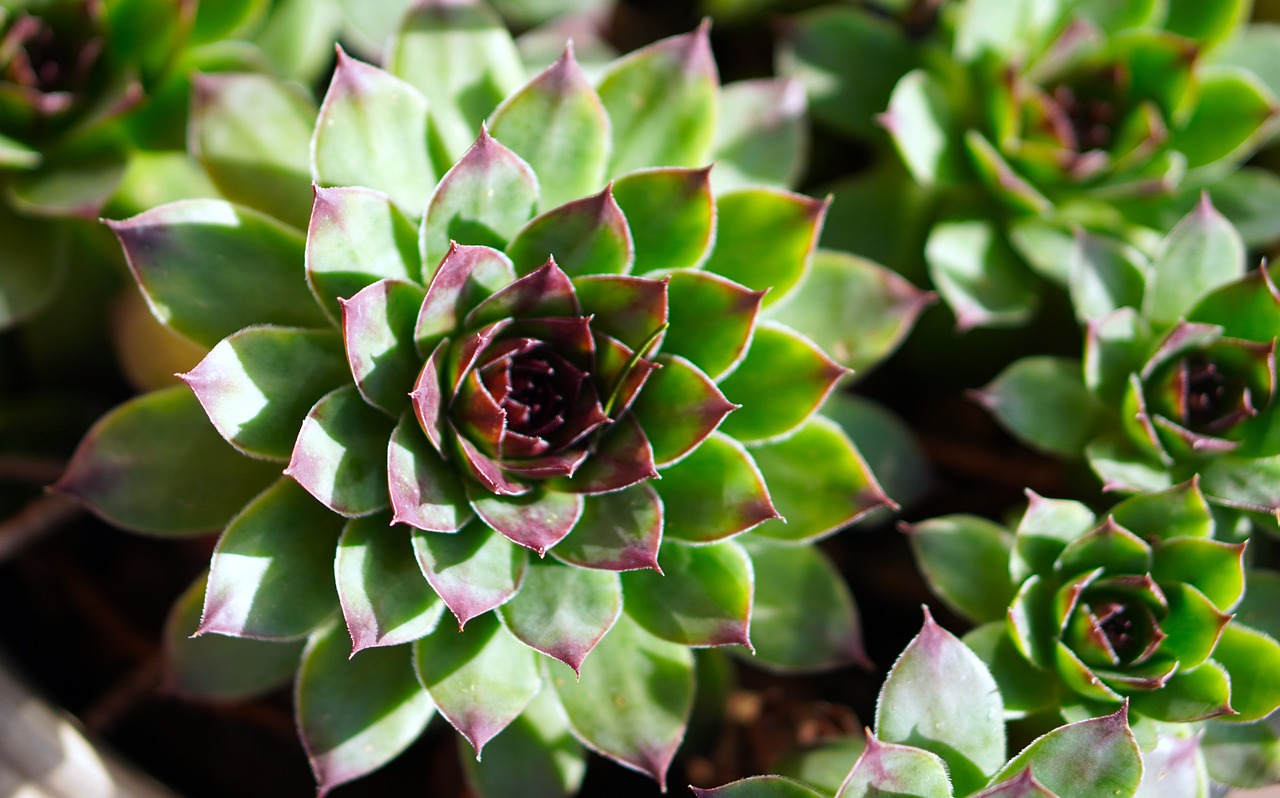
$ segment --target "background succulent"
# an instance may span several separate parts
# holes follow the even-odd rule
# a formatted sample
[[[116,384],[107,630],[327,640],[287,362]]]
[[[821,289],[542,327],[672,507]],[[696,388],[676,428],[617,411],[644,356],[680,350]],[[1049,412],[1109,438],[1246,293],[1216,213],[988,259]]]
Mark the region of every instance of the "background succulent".
[[[814,412],[846,370],[776,317],[804,280],[826,204],[779,189],[743,185],[762,165],[783,178],[795,170],[757,159],[760,148],[798,158],[791,118],[729,113],[717,129],[721,92],[704,27],[617,60],[592,86],[569,52],[526,82],[511,39],[483,5],[427,2],[414,5],[388,48],[388,72],[342,55],[319,114],[294,92],[259,75],[206,76],[197,84],[191,138],[209,175],[228,199],[173,202],[113,225],[151,310],[171,328],[212,350],[179,387],[142,396],[107,415],[85,439],[60,486],[116,525],[177,536],[224,527],[208,574],[177,603],[171,623],[171,679],[177,689],[226,696],[256,692],[286,679],[302,655],[294,690],[300,730],[322,791],[379,767],[414,739],[437,711],[488,757],[466,767],[480,792],[572,791],[583,776],[582,744],[661,780],[684,732],[693,699],[693,647],[755,644],[755,662],[784,671],[864,661],[851,594],[813,542],[889,501],[845,433]],[[874,322],[878,343],[845,352],[849,359],[892,347],[918,298],[894,280],[878,282],[909,301]],[[767,100],[779,87],[765,80],[745,90]],[[846,265],[832,274],[879,275],[867,264]],[[507,758],[537,763],[533,773],[506,770]],[[232,655],[244,663],[231,675],[214,666]]]

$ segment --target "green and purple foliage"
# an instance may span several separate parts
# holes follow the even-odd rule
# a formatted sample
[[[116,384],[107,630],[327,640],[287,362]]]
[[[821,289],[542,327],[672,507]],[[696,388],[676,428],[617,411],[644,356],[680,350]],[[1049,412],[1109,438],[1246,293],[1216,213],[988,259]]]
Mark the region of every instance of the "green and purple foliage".
[[[1240,762],[1269,762],[1276,737],[1263,719],[1280,705],[1280,685],[1271,676],[1280,665],[1280,645],[1268,633],[1275,608],[1243,612],[1246,581],[1243,559],[1246,544],[1217,540],[1210,506],[1194,480],[1162,491],[1137,495],[1120,502],[1100,521],[1083,503],[1032,497],[1014,532],[984,519],[960,514],[931,519],[906,528],[920,567],[934,592],[956,612],[979,625],[965,640],[989,666],[1003,695],[1006,716],[1015,718],[1060,712],[1068,721],[1127,705],[1146,748],[1161,734],[1184,737],[1203,728],[1206,740],[1233,739],[1240,747],[1219,757],[1208,744],[1202,753],[1215,781],[1253,786],[1256,779]],[[1274,581],[1268,574],[1254,574],[1264,586]]]
[[[760,148],[798,158],[797,119],[734,113],[721,89],[705,29],[660,41],[611,64],[593,85],[568,51],[527,80],[510,37],[487,8],[474,2],[417,2],[388,46],[388,71],[340,54],[320,108],[263,75],[208,75],[196,83],[191,140],[210,177],[229,200],[178,201],[113,224],[140,287],[160,321],[211,350],[182,386],[142,396],[109,413],[86,437],[59,487],[122,527],[159,535],[190,535],[224,527],[208,573],[179,600],[169,623],[170,683],[184,692],[236,698],[278,685],[296,670],[295,702],[300,731],[322,792],[385,764],[419,735],[437,713],[456,727],[478,755],[465,765],[475,788],[485,796],[572,793],[584,774],[585,746],[662,781],[693,708],[694,647],[733,646],[777,671],[831,667],[865,660],[850,592],[815,547],[806,545],[889,503],[847,434],[815,412],[848,369],[781,321],[807,294],[806,273],[827,204],[780,188],[744,185]],[[842,354],[868,364],[892,348],[925,297],[872,265],[841,261],[828,273],[827,294],[846,289],[831,274],[854,274],[888,306],[860,321],[867,339]],[[742,91],[773,97],[779,82],[757,81]]]

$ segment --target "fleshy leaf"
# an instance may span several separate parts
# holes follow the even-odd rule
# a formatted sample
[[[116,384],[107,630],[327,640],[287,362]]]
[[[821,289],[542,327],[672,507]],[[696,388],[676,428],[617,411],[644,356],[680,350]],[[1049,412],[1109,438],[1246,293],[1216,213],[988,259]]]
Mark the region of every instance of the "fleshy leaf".
[[[663,470],[662,479],[653,483],[664,505],[664,537],[692,543],[710,543],[733,536],[779,516],[772,503],[764,479],[748,451],[731,437],[714,431],[697,449],[681,461]]]
[[[367,518],[348,521],[338,544],[334,570],[345,623],[352,640],[352,656],[367,648],[398,645],[418,639],[431,632],[438,625],[444,606],[425,578],[416,561],[408,527],[390,524],[388,515],[382,514]]]
[[[662,354],[658,359],[663,367],[653,374],[633,406],[633,411],[653,448],[653,461],[660,465],[669,465],[683,458],[701,444],[736,406],[728,401],[709,377],[684,357]]]
[[[651,776],[664,788],[666,773],[675,752],[683,738],[693,703],[693,657],[690,648],[658,639],[648,633],[624,614],[594,650],[576,682],[565,672],[549,675],[574,734],[588,747],[616,761]]]
[[[880,693],[876,714],[876,735],[879,740],[919,747],[939,755],[946,763],[956,791],[962,795],[982,787],[1005,760],[1005,736],[1002,701],[996,683],[982,662],[959,640],[938,626],[926,610],[923,628],[903,652],[891,670]]]
[[[432,532],[456,532],[474,517],[458,474],[429,443],[412,414],[406,413],[392,433],[388,449],[388,478],[390,498],[395,522]]]
[[[980,326],[1011,326],[1025,321],[1035,307],[1036,295],[1032,275],[1019,263],[1016,256],[989,222],[978,220],[940,222],[932,228],[926,244],[925,255],[933,282],[956,316],[957,326],[961,331]]]
[[[873,798],[888,795],[916,798],[950,798],[952,790],[945,763],[933,753],[913,747],[881,742],[869,734],[867,744],[837,793],[837,798]]]
[[[532,216],[539,194],[539,185],[536,175],[522,159],[490,136],[483,128],[478,139],[442,178],[431,198],[423,224],[421,242],[423,264],[438,263],[448,253],[451,241],[469,245],[481,245],[501,249]]]
[[[982,133],[975,129],[966,130],[962,141],[980,180],[999,198],[1021,212],[1045,217],[1053,208],[1053,203],[1007,162],[1000,152]]]
[[[420,355],[429,353],[442,338],[452,333],[467,315],[483,300],[513,282],[516,276],[509,259],[498,250],[480,246],[464,246],[451,243],[445,256],[431,274],[429,285],[420,313],[415,334]]]
[[[413,283],[391,280],[382,280],[360,290],[355,296],[341,302],[343,335],[350,372],[362,397],[371,405],[396,418],[408,403],[410,390],[421,368],[421,362],[415,347],[415,327],[424,296],[422,288]]]
[[[906,74],[898,81],[891,94],[887,112],[879,119],[892,137],[901,157],[917,183],[926,186],[951,183],[958,178],[964,165],[963,151],[953,131],[952,105],[947,87],[925,70],[919,69]]]
[[[783,541],[800,542],[815,540],[830,534],[851,523],[877,507],[896,506],[885,494],[852,442],[836,423],[819,415],[813,415],[797,432],[787,439],[752,447],[751,453],[764,477],[774,506],[782,518],[766,522],[750,534]],[[815,471],[813,463],[822,463],[823,467]]]
[[[413,647],[415,664],[421,681],[439,711],[470,743],[479,757],[485,744],[517,717],[542,686],[537,654],[512,637],[493,615],[484,615],[474,620],[464,629],[455,629],[448,625],[441,625],[430,635],[416,642]]]
[[[614,337],[634,351],[648,343],[656,331],[668,322],[668,281],[649,279],[624,275],[586,275],[575,279],[573,283],[583,315],[592,316],[592,331],[597,334],[603,333]]]
[[[319,796],[323,798],[332,788],[370,773],[396,757],[420,735],[434,713],[434,707],[415,676],[409,648],[401,646],[369,649],[349,659],[349,641],[340,624],[334,622],[313,634],[305,650],[295,686],[294,702],[299,732],[317,782]]]
[[[716,165],[711,175],[713,184],[718,192],[754,184],[786,189],[794,187],[801,177],[807,152],[806,97],[804,87],[798,80],[778,78],[735,81],[722,89],[720,99],[720,118],[717,126],[714,150]]]
[[[559,560],[580,567],[618,571],[657,567],[657,556],[664,528],[663,505],[652,486],[642,483],[619,491],[589,497],[585,503],[582,517],[572,532],[550,552]]]
[[[306,245],[306,264],[308,284],[317,300],[336,321],[342,317],[338,300],[351,298],[363,288],[382,279],[419,281],[417,231],[413,223],[382,193],[359,187],[316,188]]]
[[[526,565],[526,552],[480,522],[473,522],[455,534],[414,531],[413,545],[419,564],[431,585],[456,617],[460,626],[509,600],[518,590]]]
[[[1007,778],[1029,768],[1043,786],[1059,795],[1131,795],[1141,779],[1142,767],[1140,752],[1127,723],[1127,711],[1123,708],[1110,715],[1072,723],[1054,730],[1038,738],[1005,765],[995,779]]]
[[[1014,548],[1010,561],[1010,573],[1015,583],[1020,583],[1030,575],[1051,572],[1053,564],[1066,545],[1090,531],[1095,525],[1096,517],[1083,503],[1069,500],[1046,499],[1028,490],[1028,507],[1017,527]]]
[[[609,118],[598,96],[575,59],[570,42],[561,58],[502,102],[489,120],[493,135],[522,157],[542,179],[542,194],[538,208],[545,210],[598,191],[604,182],[611,149]]]
[[[1218,782],[1246,788],[1262,788],[1275,784],[1280,778],[1280,740],[1267,723],[1242,724],[1215,722],[1206,725],[1205,733],[1200,742],[1209,776]]]
[[[637,274],[695,267],[702,263],[712,245],[715,225],[715,202],[712,192],[708,169],[659,168],[644,170],[621,176],[613,184],[613,196],[625,215],[633,238],[635,254],[634,270]]]
[[[1010,582],[1008,564],[1014,538],[1006,528],[977,516],[949,515],[902,527],[911,545],[916,561],[932,592],[943,600],[949,608],[977,624],[1003,619],[1014,593],[1014,585]]]
[[[1198,486],[1198,480],[1194,479],[1163,490],[1143,493],[1128,498],[1115,505],[1110,512],[1118,523],[1143,538],[1169,541],[1175,538],[1207,538],[1212,536],[1214,523],[1210,508]]]
[[[517,274],[524,275],[533,271],[551,258],[570,276],[597,273],[624,274],[630,272],[635,254],[626,219],[612,195],[612,188],[607,186],[600,193],[570,202],[542,213],[516,232],[507,249]]]
[[[647,167],[664,166],[700,166],[710,159],[716,127],[719,80],[711,50],[707,26],[703,25],[693,32],[660,40],[614,62],[599,81],[598,91],[612,124],[614,149],[609,173],[616,175]]]
[[[715,788],[706,789],[690,786],[695,798],[823,798],[821,794],[802,782],[779,776],[767,775],[750,777]]]
[[[303,637],[323,621],[337,606],[332,579],[333,563],[342,521],[287,478],[282,478],[255,500],[227,527],[214,550],[199,634],[213,633],[233,636],[280,640]]]
[[[1006,621],[1002,619],[984,624],[966,634],[963,640],[983,661],[999,685],[1006,717],[1010,719],[1022,718],[1045,709],[1057,707],[1059,703],[1059,680],[1045,678],[1045,671],[1033,665],[1015,646],[1009,634]]]
[[[1134,798],[1195,798],[1208,794],[1208,786],[1201,740],[1197,738],[1182,738],[1171,735],[1161,734],[1155,748],[1143,754],[1144,773]]]
[[[1248,458],[1223,455],[1211,459],[1199,472],[1201,490],[1212,503],[1249,510],[1274,513],[1280,508],[1280,456]]]
[[[1238,232],[1210,203],[1206,194],[1196,210],[1181,220],[1165,239],[1155,259],[1143,305],[1143,314],[1155,322],[1172,323],[1187,314],[1200,298],[1212,290],[1241,277],[1245,271],[1245,248]]]
[[[1269,125],[1277,115],[1276,99],[1258,76],[1244,69],[1222,65],[1209,65],[1198,71],[1198,101],[1186,124],[1172,133],[1169,146],[1187,156],[1187,167],[1192,169],[1225,160],[1241,158],[1266,137]]]
[[[267,75],[248,73],[197,75],[192,82],[190,148],[224,197],[270,215],[301,230],[306,227],[312,197],[309,163],[310,142],[317,111],[306,95]],[[222,256],[226,250],[212,250]]]
[[[1222,326],[1224,336],[1256,341],[1268,341],[1280,326],[1280,293],[1268,268],[1258,268],[1251,271],[1243,278],[1228,284],[1208,294],[1188,315],[1188,321]]]
[[[1223,541],[1188,538],[1176,538],[1156,544],[1152,576],[1159,583],[1185,583],[1194,587],[1219,609],[1229,610],[1244,596],[1245,584],[1243,565],[1244,544],[1231,544]]]
[[[195,396],[184,386],[177,386],[137,397],[109,412],[88,431],[62,477],[52,488],[85,502],[94,512],[117,526],[154,534],[177,535],[207,532],[222,527],[251,499],[279,476],[279,464],[248,460],[228,445],[211,425]]]
[[[180,377],[193,391],[215,428],[233,446],[250,456],[283,461],[289,458],[300,426],[308,411],[322,395],[343,384],[349,377],[340,349],[340,340],[333,332],[273,327],[254,327],[238,331],[222,341],[193,369]]]
[[[678,271],[670,274],[667,290],[669,327],[663,339],[663,352],[672,355],[681,355],[694,363],[713,379],[719,379],[734,369],[745,355],[750,344],[763,296],[763,291],[753,291],[718,275],[699,271]]]
[[[864,650],[861,627],[853,597],[834,565],[816,546],[777,545],[760,539],[742,542],[752,558],[755,575],[755,586],[750,631],[756,650],[750,663],[781,672],[821,670],[856,664],[869,669],[871,665]]]
[[[409,216],[420,216],[435,182],[435,174],[427,151],[428,109],[426,99],[409,84],[380,69],[351,58],[339,46],[336,69],[320,109],[311,144],[311,172],[313,180],[321,186],[365,186],[385,193]]]
[[[769,290],[763,301],[766,307],[785,298],[806,274],[829,203],[798,194],[769,189],[751,188],[724,193],[716,198],[716,245],[703,267],[755,290]]]
[[[251,698],[287,683],[297,668],[303,646],[302,641],[280,642],[235,638],[218,635],[191,637],[198,627],[208,574],[202,574],[175,602],[165,622],[163,690],[181,695],[226,700]]]
[[[1232,686],[1224,669],[1215,662],[1208,661],[1191,670],[1175,672],[1159,689],[1133,692],[1129,698],[1134,712],[1160,721],[1171,722],[1187,722],[1231,714],[1229,701],[1232,691]]]
[[[554,480],[553,487],[558,490],[594,495],[604,494],[630,487],[658,475],[654,462],[654,450],[633,414],[628,413],[606,430],[593,451],[579,470],[569,479],[562,478]]]
[[[220,200],[202,199],[175,202],[110,225],[120,241],[132,271],[156,318],[193,341],[211,347],[223,338],[247,326],[263,323],[304,327],[327,327],[328,321],[311,296],[303,279],[304,241],[300,234],[255,211]]]
[[[1143,255],[1132,247],[1107,237],[1080,231],[1074,236],[1074,243],[1068,261],[1068,286],[1077,318],[1082,321],[1103,317],[1122,307],[1140,307],[1148,265]]]
[[[976,794],[971,798],[1058,798],[1046,789],[1037,781],[1029,768],[1016,775],[992,785]]]
[[[532,561],[527,570],[519,592],[498,610],[504,624],[514,637],[533,649],[563,662],[578,673],[586,657],[614,624],[622,609],[621,585],[617,574],[607,571],[565,566],[553,561]]]
[[[0,330],[7,329],[35,314],[53,298],[65,279],[68,265],[68,249],[64,236],[58,233],[55,224],[18,216],[5,207],[0,213],[0,234],[6,242],[5,265],[0,272]]]
[[[725,541],[713,545],[697,546],[669,543],[663,546],[659,558],[664,571],[631,571],[623,576],[626,613],[650,633],[674,643],[697,647],[739,644],[750,648],[749,631],[754,580],[751,559],[744,549],[734,541]]]
[[[386,445],[395,424],[383,414],[364,402],[354,385],[346,385],[331,392],[319,400],[303,421],[286,473],[331,510],[347,517],[367,515],[389,506]]]
[[[746,443],[751,443],[784,437],[801,425],[821,406],[831,391],[848,370],[833,361],[812,342],[783,325],[771,321],[758,324],[747,356],[732,373],[719,384],[727,395],[743,399],[742,406],[724,420],[722,427],[724,432]]]
[[[1231,687],[1230,704],[1237,714],[1231,718],[1236,721],[1247,722],[1266,716],[1280,707],[1280,683],[1273,677],[1280,667],[1280,645],[1269,635],[1240,623],[1234,622],[1227,625],[1213,652],[1214,660],[1224,667],[1229,675]]]
[[[573,794],[579,790],[587,767],[585,751],[571,733],[554,691],[543,688],[525,709],[503,732],[486,746],[490,758],[481,760],[462,752],[462,764],[469,782],[478,794],[495,798],[518,798],[530,796],[557,796]]]
[[[567,535],[578,522],[583,512],[584,500],[580,494],[537,489],[520,496],[501,496],[468,482],[467,485],[471,506],[482,521],[516,544],[532,550],[541,557]]]

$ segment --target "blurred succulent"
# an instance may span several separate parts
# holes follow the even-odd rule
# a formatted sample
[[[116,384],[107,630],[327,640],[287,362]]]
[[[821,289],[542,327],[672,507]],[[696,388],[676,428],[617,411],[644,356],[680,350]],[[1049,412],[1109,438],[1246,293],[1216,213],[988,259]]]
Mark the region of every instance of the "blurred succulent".
[[[476,791],[488,796],[575,791],[583,773],[583,745],[662,780],[688,721],[694,686],[693,646],[753,646],[756,664],[785,671],[865,662],[852,597],[823,553],[808,544],[889,502],[847,435],[815,411],[847,370],[773,316],[798,297],[827,204],[774,187],[712,188],[741,183],[760,147],[785,154],[795,137],[771,115],[716,114],[723,98],[704,28],[653,44],[615,62],[593,87],[569,51],[526,83],[509,36],[485,6],[452,0],[416,3],[389,45],[388,72],[342,55],[319,114],[285,87],[254,75],[208,76],[199,82],[191,141],[228,200],[173,202],[112,225],[157,319],[211,350],[180,387],[145,395],[113,411],[89,433],[59,486],[120,526],[171,536],[224,528],[207,575],[176,605],[170,628],[170,682],[181,691],[233,697],[267,689],[299,667],[294,693],[300,731],[322,792],[381,766],[408,745],[438,711],[486,758],[465,764]],[[880,313],[869,337],[893,340],[902,318]],[[748,92],[769,98],[778,87],[757,81]],[[234,657],[233,675],[216,666]]]
[[[1068,719],[1091,716],[1127,703],[1144,748],[1155,742],[1155,735],[1190,736],[1178,726],[1199,720],[1206,729],[1255,729],[1262,734],[1254,753],[1261,754],[1270,735],[1265,723],[1254,724],[1280,706],[1280,685],[1268,675],[1280,666],[1280,643],[1231,615],[1245,593],[1244,544],[1214,540],[1215,524],[1208,504],[1194,480],[1162,491],[1133,496],[1116,504],[1101,523],[1083,503],[1030,496],[1030,504],[1013,533],[984,519],[960,515],[940,517],[905,527],[919,564],[935,593],[957,612],[979,625],[965,640],[990,667],[1002,694],[1007,717],[1059,711]]]
[[[1132,491],[1159,489],[1199,474],[1201,490],[1216,505],[1267,514],[1280,510],[1280,438],[1275,431],[1277,422],[1275,342],[1280,326],[1280,295],[1266,266],[1245,272],[1245,248],[1237,231],[1205,200],[1167,235],[1151,262],[1131,248],[1100,236],[1079,235],[1068,258],[1074,303],[1088,327],[1083,362],[1041,355],[1014,362],[977,396],[1008,429],[1028,443],[1058,455],[1084,456],[1110,489]]]
[[[868,728],[865,742],[851,738],[828,741],[823,748],[856,751],[854,764],[811,752],[794,763],[795,776],[758,776],[713,789],[692,789],[697,798],[860,798],[888,795],[916,798],[1054,798],[1058,796],[1116,796],[1155,795],[1146,784],[1158,785],[1165,798],[1191,798],[1205,794],[1203,772],[1190,757],[1167,757],[1161,750],[1142,755],[1128,725],[1125,707],[1108,715],[1082,720],[1046,732],[1006,762],[1006,740],[1001,694],[988,668],[962,642],[936,624],[927,612],[923,629],[907,646],[887,677],[877,703],[874,735]]]

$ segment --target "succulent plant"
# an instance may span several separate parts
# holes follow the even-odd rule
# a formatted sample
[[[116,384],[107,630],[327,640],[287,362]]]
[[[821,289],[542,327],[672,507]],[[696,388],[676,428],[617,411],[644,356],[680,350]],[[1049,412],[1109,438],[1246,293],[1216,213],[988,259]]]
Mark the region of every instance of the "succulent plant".
[[[822,552],[806,544],[889,502],[847,435],[815,411],[847,370],[773,316],[803,282],[826,204],[779,188],[712,188],[751,172],[754,147],[793,139],[771,116],[717,137],[716,108],[721,92],[704,29],[661,41],[616,61],[593,87],[569,51],[525,83],[511,40],[485,6],[454,1],[416,3],[389,47],[389,72],[342,54],[319,114],[286,88],[256,75],[207,76],[198,84],[192,139],[227,200],[182,200],[112,224],[157,319],[212,351],[177,387],[142,396],[109,413],[86,437],[59,486],[115,524],[152,534],[186,535],[224,527],[207,574],[176,604],[170,626],[170,680],[176,690],[231,697],[267,689],[294,671],[298,725],[322,792],[381,766],[408,745],[438,711],[486,758],[466,767],[483,795],[572,792],[583,776],[583,745],[661,780],[683,735],[693,701],[694,647],[754,645],[754,663],[784,671],[864,661],[852,597]]]
[[[1149,781],[1170,798],[1188,798],[1204,794],[1204,776],[1191,757],[1167,756],[1163,750],[1142,754],[1127,724],[1126,709],[1058,727],[1038,737],[1013,758],[1006,760],[1006,734],[1000,691],[985,664],[957,638],[936,624],[927,612],[923,628],[902,653],[883,685],[876,708],[875,730],[853,746],[858,752],[852,766],[837,761],[800,769],[800,777],[757,776],[712,789],[693,788],[696,798],[868,798],[885,794],[915,798],[1041,798],[1106,795],[1127,798],[1141,793]],[[854,741],[836,739],[825,744],[828,750]],[[1171,740],[1165,749],[1181,751],[1182,747]]]
[[[1280,685],[1266,675],[1280,664],[1280,645],[1270,635],[1232,616],[1245,592],[1244,544],[1214,539],[1215,523],[1207,502],[1194,480],[1165,490],[1130,497],[1115,505],[1101,522],[1083,503],[1030,496],[1030,504],[1013,532],[982,518],[960,515],[940,517],[905,527],[921,568],[934,591],[954,610],[980,625],[964,639],[990,667],[1004,697],[1004,713],[1013,718],[1058,711],[1070,720],[1127,704],[1146,747],[1157,735],[1190,736],[1178,726],[1191,723],[1218,731],[1246,729],[1275,741],[1265,723],[1256,723],[1280,706]]]
[[[1088,327],[1083,362],[1040,355],[1012,363],[978,397],[1008,429],[1027,442],[1054,454],[1086,457],[1108,488],[1127,492],[1164,488],[1198,474],[1202,491],[1214,504],[1258,514],[1274,514],[1280,506],[1280,442],[1273,431],[1277,419],[1275,342],[1280,326],[1280,297],[1266,265],[1245,272],[1245,248],[1237,231],[1205,199],[1166,236],[1151,262],[1131,248],[1103,237],[1080,234],[1069,256],[1074,303]]]

